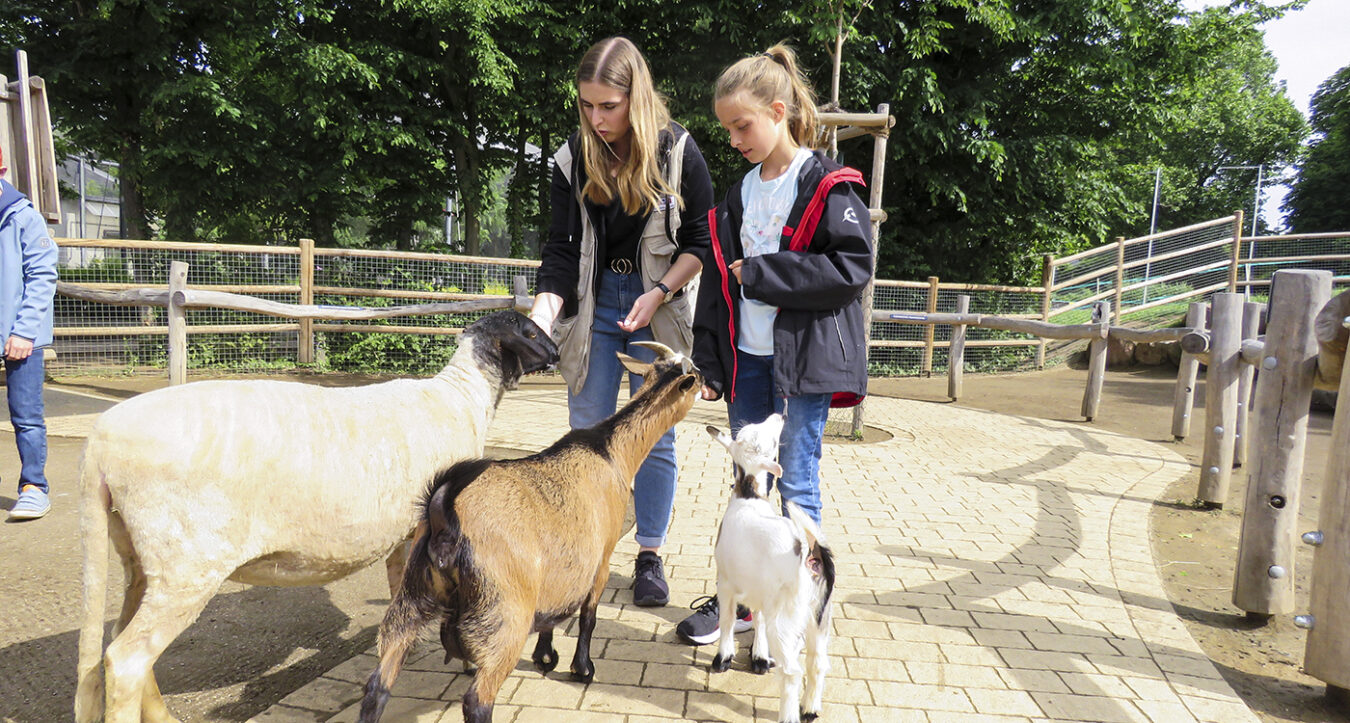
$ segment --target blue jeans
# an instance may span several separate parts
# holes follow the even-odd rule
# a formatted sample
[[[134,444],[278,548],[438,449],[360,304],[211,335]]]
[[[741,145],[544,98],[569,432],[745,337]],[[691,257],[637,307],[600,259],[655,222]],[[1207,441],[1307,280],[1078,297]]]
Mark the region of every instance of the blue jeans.
[[[617,407],[618,391],[625,371],[616,355],[620,351],[642,361],[654,361],[654,352],[631,342],[654,340],[650,326],[631,333],[619,329],[618,322],[626,318],[636,300],[644,292],[639,274],[621,275],[605,269],[600,272],[586,380],[582,390],[575,395],[568,389],[569,423],[573,429],[590,427],[613,415]],[[636,514],[636,542],[642,547],[660,547],[665,540],[672,512],[678,472],[675,455],[675,432],[673,427],[662,435],[637,473],[634,482],[634,502]],[[636,393],[643,380],[641,376],[629,373],[630,394]]]
[[[14,429],[21,466],[19,489],[26,485],[36,485],[45,493],[50,492],[44,469],[47,456],[47,442],[43,400],[44,360],[42,349],[35,349],[27,359],[16,361],[5,358],[6,380],[6,394],[11,424]]]
[[[728,400],[728,412],[733,436],[745,425],[761,422],[774,412],[785,413],[785,422],[780,438],[779,462],[783,470],[783,477],[776,481],[783,502],[792,501],[820,525],[821,519],[821,503],[819,469],[825,427],[832,397],[830,393],[802,395],[790,398],[778,396],[773,386],[773,356],[759,356],[738,352],[734,400]]]

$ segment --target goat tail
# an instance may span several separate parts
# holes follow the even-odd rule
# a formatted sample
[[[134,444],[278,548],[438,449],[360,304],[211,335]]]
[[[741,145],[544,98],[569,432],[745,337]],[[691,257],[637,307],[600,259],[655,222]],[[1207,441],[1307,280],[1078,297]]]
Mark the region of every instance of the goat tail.
[[[80,502],[81,536],[83,552],[83,622],[79,633],[77,675],[77,692],[74,705],[75,720],[79,723],[90,723],[102,717],[104,703],[103,644],[109,561],[109,521],[111,498],[95,455],[87,455],[81,470],[82,493]]]
[[[834,556],[819,527],[812,518],[793,502],[787,500],[786,505],[789,519],[798,527],[806,538],[809,551],[808,557],[805,561],[821,589],[821,593],[818,597],[818,607],[815,613],[817,624],[824,624],[831,599],[836,576]]]

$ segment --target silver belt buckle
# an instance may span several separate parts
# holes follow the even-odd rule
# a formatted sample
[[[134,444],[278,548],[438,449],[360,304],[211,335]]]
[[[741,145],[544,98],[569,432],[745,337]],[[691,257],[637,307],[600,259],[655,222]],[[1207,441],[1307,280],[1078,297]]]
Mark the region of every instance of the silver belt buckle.
[[[617,258],[610,261],[609,266],[611,271],[618,274],[625,275],[633,273],[634,269],[634,264],[632,260],[625,258]]]

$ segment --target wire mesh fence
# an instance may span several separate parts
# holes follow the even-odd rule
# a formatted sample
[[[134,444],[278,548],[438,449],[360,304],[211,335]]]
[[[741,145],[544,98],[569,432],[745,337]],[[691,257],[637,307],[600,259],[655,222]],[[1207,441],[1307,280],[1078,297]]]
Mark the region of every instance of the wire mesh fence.
[[[337,249],[314,249],[311,256],[300,248],[60,238],[60,281],[109,290],[167,286],[169,263],[175,259],[188,262],[190,287],[243,293],[275,301],[343,307],[376,307],[511,296],[513,277],[524,276],[530,289],[534,286],[539,261]],[[1121,308],[1129,320],[1145,325],[1183,315],[1187,304],[1225,287],[1235,273],[1238,287],[1262,297],[1271,275],[1278,268],[1313,268],[1331,271],[1338,285],[1350,284],[1350,233],[1244,238],[1234,271],[1233,217],[1105,246],[1051,262],[1050,321],[1065,324],[1086,323],[1094,300],[1116,300],[1116,280],[1121,278]],[[57,296],[54,373],[164,373],[167,361],[167,322],[164,308],[110,305]],[[427,375],[441,369],[454,351],[456,334],[482,313],[408,317],[354,323],[313,322],[312,355],[317,370]],[[301,356],[301,324],[252,312],[217,309],[191,309],[188,314],[189,369],[217,372],[250,371],[296,367]],[[969,314],[1040,318],[1046,291],[1036,288],[878,280],[874,287],[874,310],[955,312],[958,295],[970,296]],[[952,326],[872,322],[868,372],[875,376],[905,376],[946,369]],[[970,326],[966,335],[965,369],[969,372],[1004,372],[1034,368],[1040,341],[1029,335]]]

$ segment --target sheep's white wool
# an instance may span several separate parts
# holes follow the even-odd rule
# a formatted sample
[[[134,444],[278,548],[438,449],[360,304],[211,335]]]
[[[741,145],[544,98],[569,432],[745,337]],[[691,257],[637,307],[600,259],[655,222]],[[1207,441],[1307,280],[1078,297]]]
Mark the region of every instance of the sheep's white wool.
[[[127,601],[106,654],[108,721],[170,719],[154,685],[151,667],[163,648],[192,622],[227,578],[255,585],[314,585],[338,579],[389,555],[392,582],[402,573],[402,544],[417,522],[418,504],[428,482],[440,468],[483,453],[487,430],[502,392],[503,379],[494,354],[479,354],[472,334],[465,334],[449,364],[433,378],[345,388],[263,380],[198,382],[151,392],[120,403],[98,418],[86,445],[82,476],[81,523],[84,548],[85,625],[81,629],[76,719],[83,722],[100,717],[103,698],[103,625],[110,540],[127,567]],[[528,320],[506,316],[485,323],[502,351],[531,356],[531,368],[540,368],[556,350]]]

